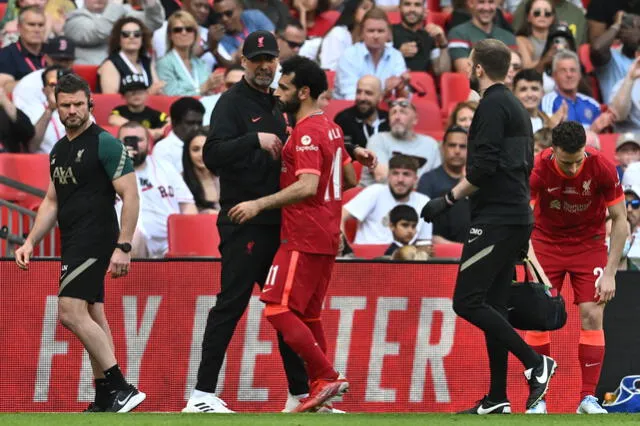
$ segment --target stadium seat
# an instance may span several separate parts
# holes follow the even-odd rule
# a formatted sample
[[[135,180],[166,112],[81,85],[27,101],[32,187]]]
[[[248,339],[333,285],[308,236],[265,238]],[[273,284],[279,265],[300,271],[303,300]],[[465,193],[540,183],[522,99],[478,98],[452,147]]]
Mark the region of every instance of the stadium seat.
[[[429,11],[437,12],[441,11],[440,0],[427,0],[427,7]]]
[[[357,181],[359,182],[362,174],[363,165],[360,163],[356,161],[353,161],[352,164],[354,168],[356,176]]]
[[[436,141],[441,142],[443,141],[445,130],[441,130],[437,131],[431,131],[425,132],[423,133],[435,139]]]
[[[0,176],[3,176],[20,182],[20,178],[17,166],[14,160],[14,154],[2,154],[0,157]],[[24,199],[26,194],[20,191],[8,186],[0,184],[0,199],[12,202],[20,202]]]
[[[154,109],[167,114],[168,116],[170,113],[170,108],[173,103],[177,100],[181,98],[181,96],[152,95],[150,95],[147,100],[146,105]],[[199,99],[200,97],[194,96],[195,99]]]
[[[217,219],[217,214],[206,214],[190,215],[174,214],[169,216],[168,221],[168,240],[169,250],[165,257],[221,257],[218,248],[220,241],[216,223]]]
[[[77,74],[87,81],[90,87],[91,92],[95,93],[97,91],[98,75],[97,73],[98,67],[97,65],[73,65],[72,70]]]
[[[324,12],[317,17],[315,23],[313,27],[308,29],[308,37],[324,37],[329,30],[333,28],[336,22],[340,16],[340,12],[333,10],[329,10]]]
[[[438,132],[443,130],[443,126],[441,116],[441,112],[439,107],[436,103],[430,102],[415,102],[414,104],[416,108],[418,120],[415,130],[418,133]]]
[[[594,67],[591,61],[590,54],[590,44],[586,43],[579,46],[578,51],[579,58],[581,63],[584,67],[584,71],[588,74],[592,73],[594,71]]]
[[[601,148],[601,153],[603,156],[614,164],[618,164],[616,157],[616,149],[615,148],[616,142],[620,134],[615,133],[611,134],[602,133],[598,135],[599,140]]]
[[[324,111],[327,116],[330,120],[334,120],[335,116],[341,111],[354,105],[354,101],[350,100],[340,100],[332,99],[328,104]]]
[[[50,181],[50,167],[49,156],[46,154],[13,154],[12,157],[18,171],[19,181],[25,184],[43,191],[47,191]],[[31,210],[35,210],[40,204],[43,198],[38,196],[29,194],[25,194],[24,198],[19,204]]]
[[[441,75],[441,82],[440,86],[441,90],[441,103],[443,112],[448,112],[451,105],[466,101],[470,92],[470,83],[468,77],[462,73],[458,73],[446,72]]]
[[[99,126],[101,127],[106,131],[112,135],[117,138],[118,136],[119,127],[117,126],[103,125]]]
[[[325,70],[325,73],[327,78],[328,86],[330,90],[333,90],[335,86],[335,76],[336,72],[332,70]]]
[[[433,257],[440,258],[446,258],[459,259],[462,254],[463,244],[459,243],[448,243],[444,244],[433,244]]]
[[[94,94],[93,96],[94,104],[93,115],[97,124],[101,126],[108,126],[108,118],[114,108],[124,104],[125,102],[123,98],[120,94]]]
[[[427,18],[427,22],[430,23],[436,24],[444,29],[446,26],[451,16],[451,14],[437,11],[430,11]]]
[[[393,25],[401,23],[401,15],[399,11],[387,11],[386,13],[390,24]]]
[[[351,247],[356,257],[367,259],[371,259],[383,256],[385,251],[389,246],[389,244],[373,245],[364,245],[352,244]]]
[[[415,90],[412,99],[413,103],[421,103],[425,101],[433,102],[438,104],[438,97],[437,92],[433,78],[429,73],[412,71],[410,74],[410,84]]]
[[[0,3],[0,20],[3,19],[6,12],[7,4],[6,2],[2,2],[4,3]]]

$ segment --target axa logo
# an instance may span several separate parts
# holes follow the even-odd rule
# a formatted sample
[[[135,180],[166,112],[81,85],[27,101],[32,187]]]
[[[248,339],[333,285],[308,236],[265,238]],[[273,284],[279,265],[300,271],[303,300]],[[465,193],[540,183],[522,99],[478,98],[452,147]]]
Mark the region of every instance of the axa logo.
[[[475,236],[479,236],[483,235],[483,230],[479,228],[472,228],[474,227],[470,228],[470,235]]]
[[[63,167],[59,166],[54,168],[52,175],[52,180],[57,183],[61,185],[65,185],[69,183],[69,181],[74,184],[77,184],[77,180],[74,176],[73,171],[71,167]]]

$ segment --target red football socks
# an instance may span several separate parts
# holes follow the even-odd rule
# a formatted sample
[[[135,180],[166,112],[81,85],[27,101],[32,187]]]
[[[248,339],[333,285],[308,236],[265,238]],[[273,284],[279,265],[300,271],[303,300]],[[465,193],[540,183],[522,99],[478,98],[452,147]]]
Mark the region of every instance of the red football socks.
[[[595,395],[595,391],[600,375],[605,352],[605,342],[603,330],[581,330],[580,334],[579,351],[579,359],[582,375],[581,399],[588,395]]]

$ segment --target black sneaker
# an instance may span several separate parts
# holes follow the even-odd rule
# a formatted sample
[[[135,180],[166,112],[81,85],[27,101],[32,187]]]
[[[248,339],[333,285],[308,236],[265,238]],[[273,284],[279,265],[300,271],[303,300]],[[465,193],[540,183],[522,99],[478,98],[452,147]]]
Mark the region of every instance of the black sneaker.
[[[129,385],[129,388],[125,390],[120,390],[113,393],[108,406],[105,410],[107,412],[125,413],[133,410],[146,399],[146,394],[139,391],[134,385]]]
[[[477,403],[474,407],[467,410],[461,411],[456,414],[473,414],[477,415],[496,414],[511,414],[511,409],[510,402],[506,400],[499,402],[494,402],[489,400],[487,395],[477,402]]]
[[[528,410],[544,398],[548,390],[550,380],[554,374],[558,364],[551,358],[545,355],[542,355],[542,362],[536,367],[525,370],[524,374],[528,382],[530,391],[526,404],[526,409]]]
[[[88,407],[84,410],[83,411],[84,413],[99,412],[103,412],[106,410],[93,402],[91,402]]]

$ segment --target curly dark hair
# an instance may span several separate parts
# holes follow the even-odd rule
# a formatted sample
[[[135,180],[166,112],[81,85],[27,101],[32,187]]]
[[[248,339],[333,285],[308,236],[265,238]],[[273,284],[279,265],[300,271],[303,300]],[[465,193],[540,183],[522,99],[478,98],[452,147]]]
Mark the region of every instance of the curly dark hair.
[[[140,20],[134,17],[124,17],[115,22],[115,23],[109,38],[109,42],[108,51],[109,55],[115,54],[121,50],[120,38],[123,26],[129,23],[137,24],[140,28],[142,33],[142,43],[139,52],[139,56],[145,56],[150,57],[152,49],[151,38],[152,40],[152,34],[148,27]]]
[[[552,130],[552,146],[560,148],[567,153],[572,154],[577,152],[586,146],[586,133],[582,124],[574,121],[567,121],[561,123]]]

